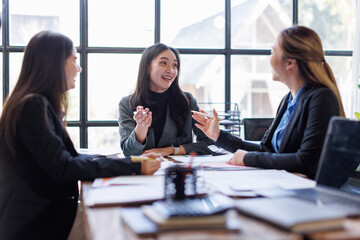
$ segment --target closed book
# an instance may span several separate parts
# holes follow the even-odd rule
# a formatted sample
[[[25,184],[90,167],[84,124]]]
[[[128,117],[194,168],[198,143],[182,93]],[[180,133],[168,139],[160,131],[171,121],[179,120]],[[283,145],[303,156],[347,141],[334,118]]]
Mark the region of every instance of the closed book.
[[[148,205],[141,206],[141,208],[145,216],[147,217],[157,225],[160,230],[171,229],[188,229],[197,228],[195,229],[202,228],[226,228],[226,214],[224,213],[208,216],[199,216],[177,217],[165,218],[155,210],[152,206]]]
[[[301,233],[303,234],[342,228],[345,218],[344,211],[326,206],[321,206],[314,203],[303,200],[290,197],[282,197],[280,198],[261,198],[253,199],[237,200],[234,207],[240,212],[245,214],[268,222],[287,230],[289,230],[295,233]]]
[[[155,202],[151,205],[146,205],[142,206],[142,210],[145,216],[146,216],[155,223],[161,229],[172,228],[170,229],[179,228],[188,228],[215,227],[224,228],[226,225],[226,211],[233,207],[233,200],[226,196],[221,194],[214,194],[195,199],[189,199],[174,201],[159,201]]]

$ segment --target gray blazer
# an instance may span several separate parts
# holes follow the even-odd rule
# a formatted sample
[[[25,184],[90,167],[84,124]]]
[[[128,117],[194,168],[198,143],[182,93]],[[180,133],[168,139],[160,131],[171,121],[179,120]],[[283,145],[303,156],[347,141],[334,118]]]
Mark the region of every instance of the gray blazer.
[[[119,131],[121,139],[120,143],[124,156],[135,155],[140,155],[144,150],[155,148],[167,147],[177,143],[185,148],[187,154],[193,151],[197,152],[197,154],[210,154],[210,150],[206,147],[215,143],[210,139],[199,129],[195,125],[195,120],[193,120],[191,111],[189,111],[184,128],[184,135],[181,134],[181,137],[177,137],[177,129],[176,124],[170,116],[168,110],[165,122],[164,129],[159,141],[158,146],[155,146],[155,140],[154,131],[152,127],[149,128],[144,145],[136,140],[134,131],[136,124],[135,120],[133,120],[133,113],[135,110],[131,105],[130,99],[131,95],[123,97],[119,104]],[[190,109],[198,111],[199,109],[195,98],[189,93],[185,92],[190,102]],[[195,142],[193,142],[193,132],[197,137]]]

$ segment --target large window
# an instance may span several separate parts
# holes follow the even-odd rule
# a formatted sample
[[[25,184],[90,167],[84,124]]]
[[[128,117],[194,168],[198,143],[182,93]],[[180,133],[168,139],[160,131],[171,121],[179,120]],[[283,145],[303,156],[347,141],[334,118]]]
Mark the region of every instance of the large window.
[[[237,103],[241,112],[241,117],[273,117],[280,100],[288,90],[284,85],[272,80],[269,59],[271,47],[277,35],[281,30],[294,24],[309,26],[318,32],[323,41],[326,59],[332,67],[343,96],[346,112],[351,104],[346,93],[350,79],[350,70],[355,31],[355,10],[356,0],[339,1],[335,0],[198,0],[194,1],[190,0],[66,0],[3,0],[0,63],[1,81],[0,110],[5,99],[11,92],[17,80],[25,47],[30,38],[37,32],[47,29],[61,32],[70,37],[77,48],[82,71],[76,82],[76,89],[70,91],[71,106],[68,118],[68,130],[76,147],[88,148],[119,148],[120,139],[118,131],[118,104],[121,98],[132,93],[135,87],[139,62],[143,50],[154,43],[162,42],[180,50],[182,67],[180,75],[180,83],[183,90],[191,92],[199,103],[212,103],[219,109],[233,106],[225,103]]]

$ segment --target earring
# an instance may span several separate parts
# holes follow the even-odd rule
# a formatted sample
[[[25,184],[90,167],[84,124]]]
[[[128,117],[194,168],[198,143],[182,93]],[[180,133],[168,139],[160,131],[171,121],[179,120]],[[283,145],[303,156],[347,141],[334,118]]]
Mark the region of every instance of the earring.
[[[289,70],[288,66],[287,65],[286,70]]]

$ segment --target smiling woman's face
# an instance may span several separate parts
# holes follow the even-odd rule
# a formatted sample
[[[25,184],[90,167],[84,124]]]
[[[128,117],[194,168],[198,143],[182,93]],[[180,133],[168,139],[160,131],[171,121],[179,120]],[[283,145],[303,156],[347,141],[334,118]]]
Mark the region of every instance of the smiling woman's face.
[[[150,80],[149,85],[151,91],[161,93],[167,90],[171,85],[177,76],[178,74],[178,62],[174,53],[170,50],[165,50],[159,54],[154,58],[149,66],[148,72],[149,70]]]

